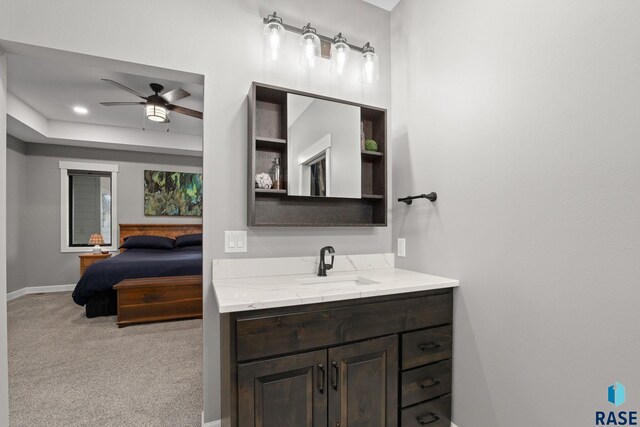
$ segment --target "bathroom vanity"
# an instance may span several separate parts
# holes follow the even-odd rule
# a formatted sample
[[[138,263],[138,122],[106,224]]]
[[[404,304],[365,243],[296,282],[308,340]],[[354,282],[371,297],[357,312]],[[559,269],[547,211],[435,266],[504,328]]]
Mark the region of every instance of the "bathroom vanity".
[[[453,288],[459,284],[454,280],[393,268],[393,254],[337,256],[334,269],[325,277],[317,277],[318,258],[235,259],[214,261],[214,288],[221,316],[222,425],[227,427],[280,426],[367,426],[449,426],[451,417],[452,333]]]

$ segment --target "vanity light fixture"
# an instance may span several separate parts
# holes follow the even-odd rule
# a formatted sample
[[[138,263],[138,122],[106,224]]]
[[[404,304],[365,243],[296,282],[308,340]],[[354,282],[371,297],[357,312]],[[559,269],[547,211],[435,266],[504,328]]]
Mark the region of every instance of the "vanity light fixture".
[[[361,69],[361,73],[360,82],[368,84],[373,83],[379,81],[379,59],[376,53],[374,48],[368,43],[364,45],[362,50]]]
[[[147,104],[145,108],[146,116],[147,119],[156,122],[167,122],[167,109],[163,106],[152,104]]]
[[[265,51],[270,59],[274,61],[285,56],[286,51],[285,50],[286,46],[285,39],[285,29],[282,24],[282,19],[274,12],[273,14],[269,14],[264,20],[263,38]]]
[[[349,44],[346,39],[341,33],[332,38],[317,33],[316,29],[309,23],[301,28],[284,23],[281,17],[277,16],[277,12],[273,12],[263,19],[264,28],[263,35],[265,52],[273,61],[285,56],[285,38],[286,31],[301,35],[299,42],[299,63],[306,68],[314,68],[317,62],[317,58],[329,58],[331,62],[331,72],[341,77],[347,68],[351,51],[362,52],[360,79],[362,83],[376,83],[379,79],[379,59],[373,47],[368,42],[362,47]],[[331,46],[328,56],[324,48]]]
[[[300,64],[306,68],[314,68],[316,63],[316,57],[320,57],[320,50],[321,44],[315,28],[311,27],[310,22],[302,28],[302,34],[299,40],[299,44]]]
[[[340,33],[334,37],[334,38],[330,53],[331,68],[331,72],[338,75],[338,76],[342,76],[348,64],[351,49],[350,48],[345,37],[342,36],[342,33]]]

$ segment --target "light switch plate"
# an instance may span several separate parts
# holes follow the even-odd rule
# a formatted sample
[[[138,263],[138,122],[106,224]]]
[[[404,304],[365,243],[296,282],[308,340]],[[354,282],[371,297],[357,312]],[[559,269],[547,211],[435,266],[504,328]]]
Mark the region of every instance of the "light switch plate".
[[[398,238],[397,241],[397,253],[398,257],[405,257],[406,255],[406,239],[404,238]]]
[[[225,231],[225,253],[247,252],[247,235],[246,231]]]

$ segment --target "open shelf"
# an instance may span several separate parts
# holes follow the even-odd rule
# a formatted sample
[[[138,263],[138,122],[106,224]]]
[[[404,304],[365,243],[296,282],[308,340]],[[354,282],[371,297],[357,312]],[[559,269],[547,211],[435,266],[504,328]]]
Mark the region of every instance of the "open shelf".
[[[372,194],[362,194],[361,197],[363,199],[384,199],[384,195]]]
[[[257,194],[272,195],[286,195],[288,190],[284,189],[265,189],[255,188],[255,193]]]
[[[385,155],[381,152],[373,151],[362,150],[364,151],[361,151],[361,155],[364,157],[382,158]]]
[[[286,144],[286,139],[279,138],[265,137],[256,137],[256,141],[260,142],[275,143]]]

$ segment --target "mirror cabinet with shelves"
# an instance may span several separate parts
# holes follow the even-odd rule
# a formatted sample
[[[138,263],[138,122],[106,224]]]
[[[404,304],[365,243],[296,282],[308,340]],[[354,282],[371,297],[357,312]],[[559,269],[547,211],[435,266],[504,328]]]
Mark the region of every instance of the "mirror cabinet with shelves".
[[[248,182],[248,226],[386,226],[386,110],[253,82],[249,95]]]

